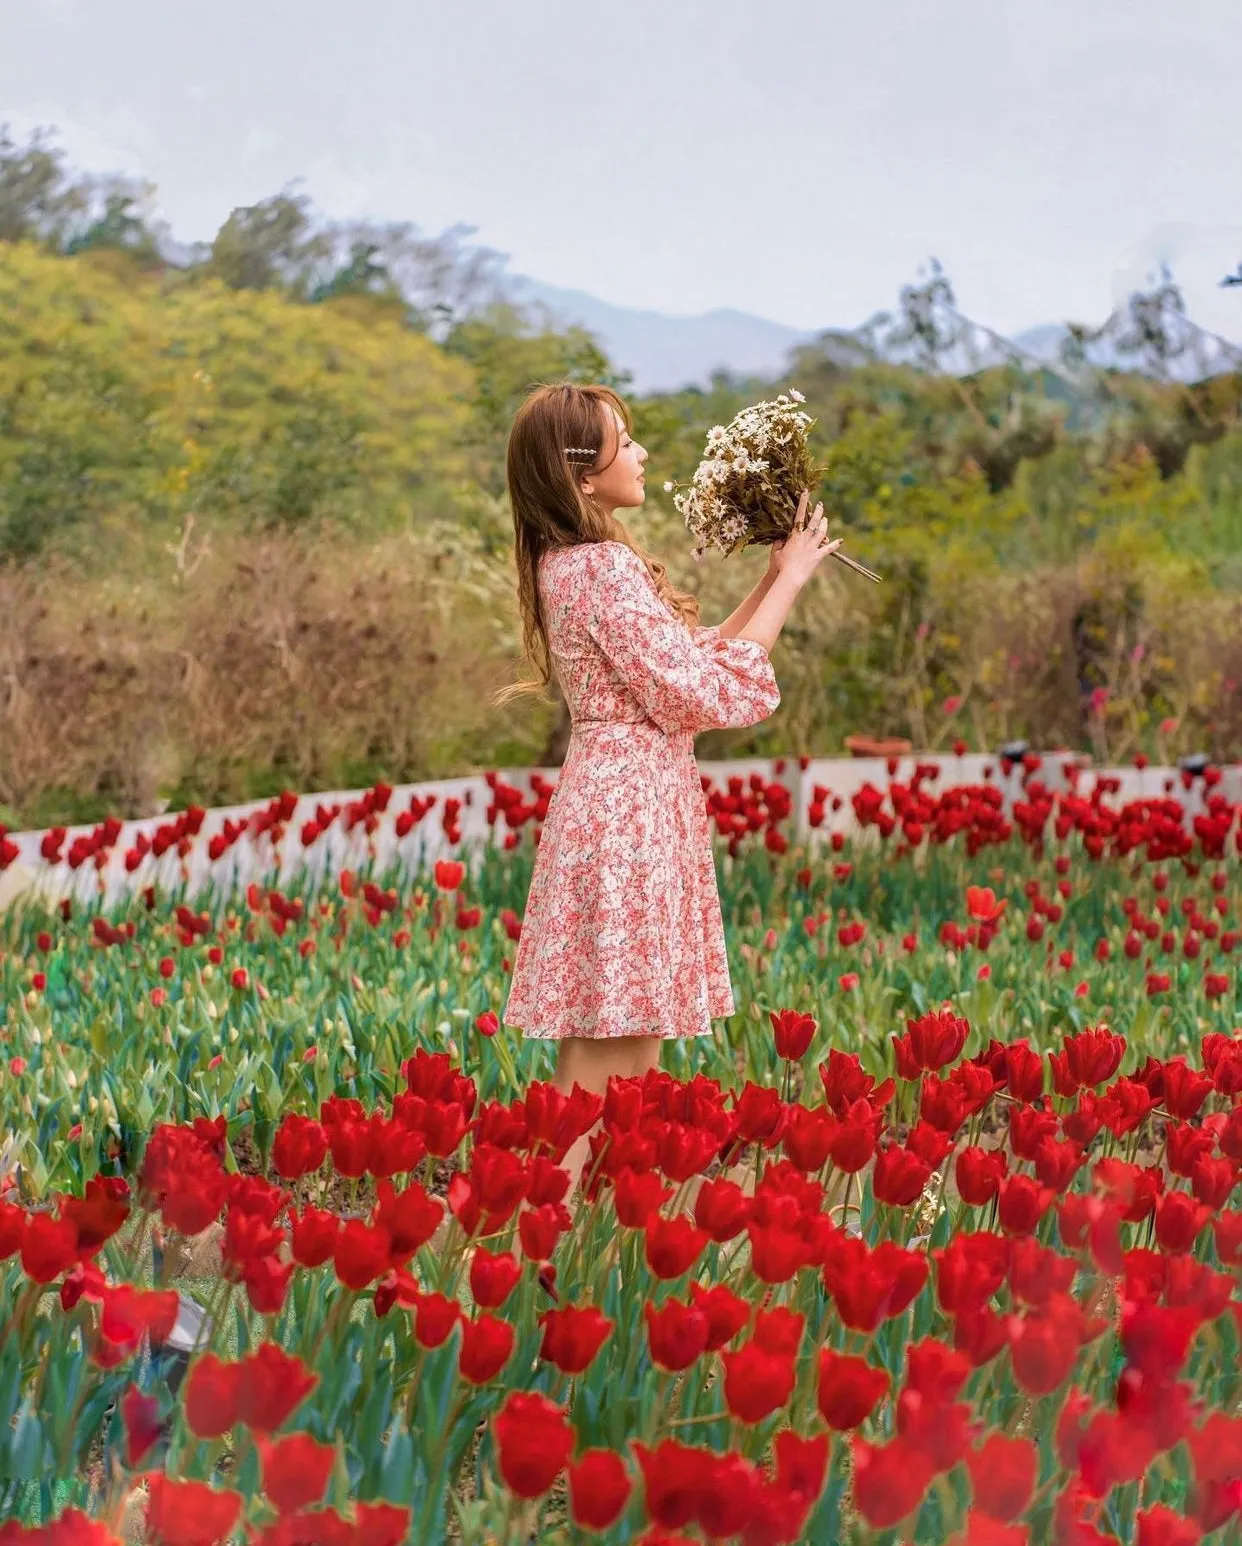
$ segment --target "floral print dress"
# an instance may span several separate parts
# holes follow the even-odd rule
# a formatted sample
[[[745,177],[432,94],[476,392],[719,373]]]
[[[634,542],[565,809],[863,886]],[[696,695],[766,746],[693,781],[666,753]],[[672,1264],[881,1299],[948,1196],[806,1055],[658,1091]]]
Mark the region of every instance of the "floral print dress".
[[[540,559],[538,581],[552,664],[573,719],[569,748],[543,824],[503,1020],[533,1038],[652,1036],[668,1038],[711,1034],[710,1020],[735,1013],[704,793],[693,751],[693,735],[708,728],[747,727],[771,715],[781,698],[766,649],[755,641],[722,637],[716,627],[689,629],[660,599],[645,564],[626,544],[605,540],[549,550]]]

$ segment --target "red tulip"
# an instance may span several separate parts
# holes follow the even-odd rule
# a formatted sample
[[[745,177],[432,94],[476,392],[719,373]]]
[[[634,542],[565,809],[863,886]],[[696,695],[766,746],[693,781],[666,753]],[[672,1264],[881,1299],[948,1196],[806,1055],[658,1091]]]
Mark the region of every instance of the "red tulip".
[[[166,1342],[176,1322],[180,1304],[178,1294],[172,1290],[141,1290],[126,1283],[106,1287],[102,1299],[101,1331],[104,1338],[121,1348],[136,1349],[146,1335],[154,1345]]]
[[[704,1461],[708,1453],[666,1438],[653,1448],[635,1442],[632,1447],[643,1472],[646,1510],[654,1524],[665,1530],[679,1530],[696,1518],[704,1482]]]
[[[826,1434],[813,1438],[801,1438],[789,1430],[782,1430],[773,1440],[775,1467],[774,1491],[781,1502],[784,1528],[781,1537],[786,1541],[800,1539],[807,1514],[822,1495],[827,1475],[830,1443]]]
[[[626,1166],[616,1175],[614,1186],[614,1203],[619,1223],[628,1228],[645,1228],[652,1216],[673,1194],[673,1189],[664,1184],[659,1174],[653,1170],[638,1172]]]
[[[1030,1311],[1023,1317],[1011,1316],[1007,1323],[1014,1373],[1019,1385],[1030,1394],[1043,1395],[1055,1390],[1069,1375],[1083,1342],[1084,1333],[1082,1312],[1076,1302],[1067,1296],[1055,1296],[1046,1306]]]
[[[494,1421],[499,1469],[506,1486],[517,1496],[528,1499],[540,1497],[548,1491],[566,1465],[572,1452],[574,1435],[563,1409],[541,1394],[514,1392],[509,1395]]]
[[[935,1072],[956,1061],[963,1049],[969,1030],[969,1022],[963,1017],[957,1016],[949,1009],[940,1009],[907,1021],[907,1029],[902,1037],[893,1036],[898,1076],[908,1080],[917,1080],[922,1072]]]
[[[696,1515],[697,1521],[707,1539],[715,1541],[735,1538],[747,1529],[760,1507],[763,1481],[755,1466],[738,1454],[712,1454],[700,1452],[703,1472]]]
[[[848,1107],[831,1141],[830,1153],[834,1166],[848,1174],[856,1173],[864,1168],[875,1153],[878,1134],[883,1120],[882,1115],[866,1101],[860,1098]]]
[[[496,1377],[508,1362],[513,1352],[515,1333],[513,1325],[485,1312],[473,1319],[463,1319],[461,1345],[459,1351],[459,1370],[463,1378],[476,1385],[486,1384]]]
[[[458,1321],[463,1318],[461,1307],[458,1301],[438,1293],[424,1293],[416,1290],[411,1298],[402,1300],[414,1308],[414,1335],[420,1346],[426,1349],[433,1349],[442,1345]]]
[[[981,922],[992,923],[997,922],[1007,906],[1007,899],[997,900],[991,888],[974,886],[967,886],[966,896],[968,916]]]
[[[568,1471],[571,1517],[580,1528],[598,1532],[606,1531],[619,1519],[627,1504],[632,1490],[632,1481],[620,1456],[608,1449],[591,1449],[569,1464]]]
[[[954,1350],[960,1352],[974,1368],[982,1367],[998,1356],[1008,1344],[1007,1321],[985,1304],[961,1310],[954,1319]]]
[[[567,1374],[580,1374],[588,1367],[612,1332],[615,1323],[596,1307],[567,1307],[545,1311],[539,1318],[544,1330],[540,1356]]]
[[[1043,1062],[1039,1055],[1032,1050],[1026,1040],[1022,1039],[1008,1045],[1004,1050],[1002,1068],[1010,1095],[1016,1100],[1027,1103],[1035,1102],[1043,1093],[1044,1085]]]
[[[237,1393],[237,1419],[256,1432],[271,1433],[281,1426],[319,1383],[319,1377],[307,1369],[299,1358],[266,1341],[256,1351],[241,1362]]]
[[[131,1470],[136,1469],[143,1457],[161,1436],[162,1428],[159,1412],[159,1401],[154,1397],[143,1393],[136,1386],[130,1386],[121,1398],[120,1405],[125,1427],[125,1464]]]
[[[779,1141],[784,1119],[784,1107],[778,1090],[759,1086],[749,1081],[735,1100],[735,1108],[738,1125],[738,1136],[745,1143],[759,1143],[766,1147],[772,1147]]]
[[[273,1443],[260,1435],[257,1442],[262,1462],[263,1488],[269,1500],[281,1514],[290,1513],[322,1502],[336,1457],[336,1446],[320,1443],[306,1433],[295,1433]]]
[[[1033,1179],[1024,1175],[1013,1175],[1000,1188],[998,1208],[998,1219],[1003,1230],[1010,1235],[1027,1235],[1033,1232],[1056,1195],[1051,1188],[1041,1186]]]
[[[756,1309],[754,1326],[752,1335],[754,1343],[768,1352],[782,1356],[797,1357],[805,1330],[805,1315],[787,1306],[777,1306],[770,1309]]]
[[[283,1118],[273,1141],[272,1166],[281,1177],[292,1180],[319,1169],[327,1153],[327,1136],[321,1124],[310,1118],[291,1112]]]
[[[1198,1308],[1188,1306],[1166,1307],[1148,1302],[1122,1302],[1121,1341],[1128,1362],[1148,1380],[1165,1381],[1173,1379],[1183,1366],[1191,1343],[1204,1318]]]
[[[553,1255],[567,1216],[562,1205],[545,1205],[534,1209],[525,1208],[519,1217],[519,1235],[524,1253],[529,1259],[542,1262],[550,1260]]]
[[[668,1371],[679,1372],[689,1367],[707,1350],[709,1331],[708,1317],[702,1309],[670,1300],[658,1311],[650,1301],[644,1307],[650,1353],[654,1363]]]
[[[876,1201],[890,1206],[907,1207],[920,1197],[931,1174],[931,1167],[906,1148],[895,1145],[882,1151],[877,1157],[872,1176],[873,1193]]]
[[[665,1280],[673,1280],[685,1274],[697,1260],[709,1238],[705,1231],[694,1226],[686,1215],[679,1214],[669,1220],[659,1215],[650,1219],[645,1229],[645,1254],[648,1267],[658,1277]]]
[[[726,1404],[732,1414],[745,1423],[752,1424],[760,1421],[785,1404],[792,1394],[796,1371],[793,1355],[770,1353],[752,1340],[735,1352],[720,1354],[725,1368],[724,1392]]]
[[[1232,1267],[1242,1266],[1242,1209],[1222,1213],[1213,1221],[1213,1227],[1216,1249],[1222,1265]]]
[[[785,1283],[814,1258],[812,1245],[800,1221],[794,1228],[783,1228],[776,1225],[764,1225],[752,1219],[747,1229],[751,1247],[751,1269],[760,1281],[769,1284]]]
[[[1192,1250],[1198,1237],[1211,1215],[1211,1210],[1206,1206],[1195,1202],[1189,1194],[1179,1191],[1171,1191],[1161,1201],[1155,1211],[1155,1236],[1162,1248],[1173,1253],[1184,1253]]]
[[[1085,1156],[1082,1146],[1070,1137],[1062,1141],[1049,1137],[1041,1142],[1034,1158],[1037,1179],[1059,1195],[1066,1191],[1083,1163]]]
[[[775,1049],[779,1057],[793,1061],[799,1061],[808,1051],[817,1029],[817,1022],[813,1016],[789,1009],[769,1012],[774,1032]]]
[[[1125,1050],[1125,1041],[1123,1037],[1109,1031],[1105,1025],[1079,1032],[1076,1036],[1063,1036],[1063,1045],[1069,1071],[1076,1085],[1094,1089],[1108,1082],[1117,1071]]]
[[[1038,1453],[1030,1438],[1010,1438],[1000,1433],[990,1435],[979,1449],[968,1451],[966,1457],[976,1508],[1000,1522],[1014,1521],[1025,1512],[1034,1489],[1038,1470]]]
[[[264,1256],[247,1261],[242,1276],[251,1308],[257,1313],[263,1315],[274,1315],[279,1313],[284,1304],[287,1291],[294,1269],[294,1262],[281,1263],[273,1256]]]
[[[915,1392],[928,1403],[937,1407],[944,1407],[955,1399],[970,1372],[969,1362],[940,1341],[932,1338],[927,1338],[908,1348],[905,1390]]]
[[[745,1227],[750,1211],[750,1202],[739,1185],[725,1178],[712,1181],[703,1181],[700,1185],[694,1204],[695,1223],[714,1241],[725,1243],[736,1237]]]
[[[1219,1213],[1228,1201],[1238,1180],[1238,1166],[1225,1156],[1215,1157],[1205,1154],[1196,1159],[1190,1172],[1192,1192],[1196,1200],[1204,1204],[1214,1213]]]
[[[1185,1519],[1164,1505],[1156,1505],[1147,1509],[1137,1511],[1135,1518],[1137,1526],[1137,1546],[1198,1546],[1203,1538],[1204,1528],[1199,1521]]]
[[[1196,1116],[1206,1097],[1213,1089],[1213,1082],[1210,1078],[1190,1068],[1184,1057],[1175,1057],[1165,1063],[1163,1071],[1164,1086],[1163,1095],[1164,1106],[1175,1119],[1186,1121]]]
[[[233,1530],[241,1511],[242,1495],[234,1491],[218,1491],[199,1481],[173,1481],[159,1471],[147,1475],[148,1497],[145,1516],[146,1533],[163,1546],[202,1546],[224,1540]]]
[[[1045,1305],[1054,1296],[1068,1293],[1078,1269],[1078,1264],[1073,1257],[1065,1256],[1043,1246],[1030,1236],[1014,1239],[1010,1256],[1009,1283],[1015,1298],[1026,1304]]]
[[[933,1469],[928,1459],[910,1444],[899,1438],[881,1446],[873,1446],[856,1437],[852,1441],[854,1469],[854,1499],[857,1509],[873,1528],[886,1529],[898,1524],[918,1510],[933,1476]]]
[[[871,1252],[860,1237],[844,1234],[834,1237],[823,1271],[825,1285],[833,1296],[842,1320],[851,1329],[873,1332],[882,1320],[902,1313],[917,1296],[927,1278],[927,1260],[923,1255],[905,1250],[890,1242],[883,1242]]]
[[[955,1178],[959,1194],[964,1202],[971,1206],[982,1206],[992,1201],[997,1194],[1001,1182],[1007,1174],[1008,1160],[1003,1150],[988,1151],[976,1146],[969,1146],[959,1151],[955,1161]]]
[[[27,1276],[37,1283],[46,1284],[53,1282],[72,1266],[78,1256],[77,1229],[71,1218],[57,1218],[49,1213],[30,1213],[20,1244],[22,1266]]]
[[[782,1136],[782,1143],[786,1156],[801,1170],[808,1173],[822,1170],[827,1161],[833,1139],[837,1131],[837,1120],[827,1108],[809,1108],[796,1104],[788,1109]]]
[[[841,1430],[856,1428],[866,1419],[889,1388],[889,1377],[860,1357],[840,1354],[826,1348],[820,1351],[817,1402],[825,1424],[834,1429]]]
[[[377,1186],[376,1224],[387,1230],[390,1237],[390,1260],[393,1265],[402,1265],[432,1238],[444,1215],[443,1204],[429,1196],[421,1184],[414,1182],[398,1192],[389,1179],[381,1179]]]
[[[708,1326],[706,1351],[716,1351],[731,1342],[747,1323],[750,1316],[750,1305],[722,1284],[707,1288],[696,1281],[690,1284],[691,1299],[695,1307],[705,1314]]]
[[[435,861],[434,870],[435,885],[446,891],[455,891],[460,887],[465,876],[465,866],[461,861],[444,859]]]
[[[507,1299],[520,1278],[521,1268],[516,1258],[509,1252],[494,1254],[481,1246],[476,1249],[470,1265],[471,1293],[477,1306],[486,1309],[499,1308]]]
[[[303,1266],[313,1268],[333,1259],[337,1240],[341,1230],[341,1220],[336,1213],[307,1205],[300,1215],[290,1211],[291,1235],[291,1251],[294,1261]]]
[[[351,1219],[344,1224],[334,1244],[333,1258],[336,1274],[341,1283],[355,1292],[362,1290],[386,1272],[390,1264],[391,1237],[386,1229],[366,1223],[359,1219]]]

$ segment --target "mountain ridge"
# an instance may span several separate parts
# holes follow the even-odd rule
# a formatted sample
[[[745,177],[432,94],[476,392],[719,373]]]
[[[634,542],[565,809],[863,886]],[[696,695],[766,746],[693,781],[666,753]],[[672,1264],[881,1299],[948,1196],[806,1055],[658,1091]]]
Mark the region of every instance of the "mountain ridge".
[[[640,394],[709,386],[713,371],[774,379],[788,373],[790,351],[831,333],[846,341],[856,332],[849,328],[801,329],[731,307],[717,307],[697,314],[681,315],[611,303],[580,289],[551,285],[528,275],[514,274],[504,279],[503,294],[515,304],[544,311],[554,325],[580,325],[595,336],[614,364],[632,375],[632,390]],[[1041,323],[1022,330],[1006,341],[1040,364],[1056,367],[1068,326],[1060,323]],[[1175,379],[1194,380],[1217,370],[1242,367],[1242,348],[1236,347],[1232,367],[1227,357],[1205,367],[1201,357],[1173,361],[1170,373]],[[1007,352],[1000,342],[991,344],[974,357],[950,358],[946,368],[962,373],[1002,362]],[[1140,369],[1134,356],[1122,354],[1107,340],[1091,350],[1092,363],[1099,368]]]

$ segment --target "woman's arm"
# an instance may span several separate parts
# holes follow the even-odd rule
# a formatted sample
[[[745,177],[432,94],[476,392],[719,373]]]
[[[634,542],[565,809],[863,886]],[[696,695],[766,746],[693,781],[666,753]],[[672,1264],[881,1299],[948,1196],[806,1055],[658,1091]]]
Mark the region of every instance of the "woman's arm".
[[[770,589],[778,571],[773,564],[770,557],[768,569],[736,609],[719,626],[718,632],[724,637],[737,637],[747,625]],[[774,556],[775,548],[769,551]]]

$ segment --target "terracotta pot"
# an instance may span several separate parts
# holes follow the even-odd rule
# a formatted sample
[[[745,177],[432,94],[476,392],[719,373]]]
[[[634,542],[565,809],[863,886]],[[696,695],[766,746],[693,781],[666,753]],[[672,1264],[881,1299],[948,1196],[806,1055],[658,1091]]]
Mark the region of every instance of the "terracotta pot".
[[[884,758],[908,756],[912,750],[912,744],[909,740],[896,738],[878,739],[863,735],[852,735],[845,738],[845,746],[852,756],[859,758]]]

